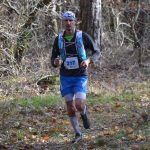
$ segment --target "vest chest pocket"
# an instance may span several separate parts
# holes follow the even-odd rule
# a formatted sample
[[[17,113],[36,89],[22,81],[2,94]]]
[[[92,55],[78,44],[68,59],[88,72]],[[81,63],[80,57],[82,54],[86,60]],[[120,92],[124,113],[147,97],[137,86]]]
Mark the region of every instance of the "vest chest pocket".
[[[79,68],[79,64],[78,59],[77,57],[67,57],[64,63],[65,68],[68,69],[78,69]]]

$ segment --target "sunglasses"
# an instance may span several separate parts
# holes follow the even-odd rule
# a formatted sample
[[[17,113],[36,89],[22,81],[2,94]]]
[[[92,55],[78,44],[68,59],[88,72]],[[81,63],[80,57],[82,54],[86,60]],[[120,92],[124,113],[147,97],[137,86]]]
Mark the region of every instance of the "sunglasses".
[[[68,22],[66,21],[72,22],[74,20],[67,19],[63,20],[65,21]]]

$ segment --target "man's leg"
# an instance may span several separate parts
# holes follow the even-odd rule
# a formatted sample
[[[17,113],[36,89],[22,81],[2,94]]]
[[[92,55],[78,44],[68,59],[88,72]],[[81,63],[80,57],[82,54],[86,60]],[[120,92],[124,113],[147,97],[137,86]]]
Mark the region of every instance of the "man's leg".
[[[75,138],[73,142],[75,142],[73,143],[77,142],[82,139],[82,134],[79,127],[79,123],[76,115],[76,109],[74,103],[72,94],[69,94],[65,96],[64,97],[66,101],[66,103],[68,115],[70,117],[70,121],[74,130],[75,134]]]
[[[90,124],[87,112],[87,108],[85,104],[86,94],[81,92],[77,92],[75,95],[75,106],[76,108],[80,113],[83,123],[83,125],[85,129],[89,129],[90,128]]]

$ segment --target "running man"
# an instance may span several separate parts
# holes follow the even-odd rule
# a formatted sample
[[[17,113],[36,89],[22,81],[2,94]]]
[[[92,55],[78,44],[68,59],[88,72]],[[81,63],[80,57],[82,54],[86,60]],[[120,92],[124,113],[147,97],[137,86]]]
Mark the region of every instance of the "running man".
[[[90,129],[90,123],[87,112],[87,107],[85,103],[86,99],[87,86],[88,76],[88,72],[87,72],[89,64],[94,63],[99,60],[100,54],[100,49],[96,47],[96,46],[91,37],[86,33],[76,29],[75,22],[76,24],[76,18],[74,13],[70,11],[67,11],[63,14],[62,19],[64,27],[65,30],[56,37],[53,46],[51,57],[51,62],[54,68],[55,67],[60,67],[60,89],[62,97],[64,97],[66,103],[68,115],[70,119],[71,124],[74,130],[75,135],[75,139],[72,141],[75,143],[82,139],[82,133],[80,129],[78,119],[76,113],[78,111],[79,111],[82,119],[84,128],[86,129]],[[88,56],[87,52],[91,50],[91,56]]]

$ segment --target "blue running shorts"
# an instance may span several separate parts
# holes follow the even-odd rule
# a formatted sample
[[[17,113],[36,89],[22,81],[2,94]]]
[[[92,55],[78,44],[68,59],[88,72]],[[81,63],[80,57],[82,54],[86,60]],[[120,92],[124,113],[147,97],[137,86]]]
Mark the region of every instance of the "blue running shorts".
[[[62,97],[64,97],[64,96],[69,94],[73,95],[77,93],[84,93],[86,96],[87,86],[88,76],[60,76],[60,89]]]

